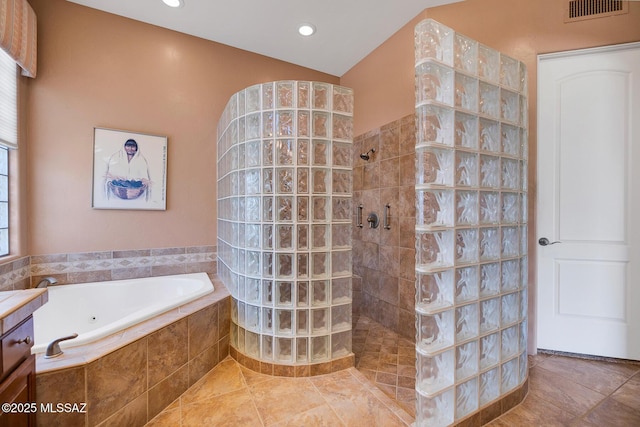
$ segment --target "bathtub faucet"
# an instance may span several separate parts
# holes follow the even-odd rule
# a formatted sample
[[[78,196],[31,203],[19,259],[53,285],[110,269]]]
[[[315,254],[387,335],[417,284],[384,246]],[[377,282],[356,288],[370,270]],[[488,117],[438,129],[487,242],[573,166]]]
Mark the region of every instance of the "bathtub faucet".
[[[60,342],[63,341],[73,339],[79,335],[76,333],[72,334],[72,335],[60,338],[53,341],[48,345],[45,354],[44,358],[52,358],[57,357],[63,354],[63,353],[59,345]]]
[[[45,288],[49,286],[49,285],[53,285],[57,284],[58,280],[53,277],[45,277],[40,281],[36,287],[37,288]]]

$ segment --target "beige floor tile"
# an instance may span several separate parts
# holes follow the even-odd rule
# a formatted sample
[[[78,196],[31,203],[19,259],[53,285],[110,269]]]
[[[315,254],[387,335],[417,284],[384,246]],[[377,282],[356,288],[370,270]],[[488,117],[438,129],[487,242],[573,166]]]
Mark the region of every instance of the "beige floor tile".
[[[270,426],[271,427],[299,427],[303,426],[308,427],[331,427],[346,426],[337,416],[328,404],[323,404],[323,405],[295,415],[285,420]]]
[[[269,380],[250,385],[249,389],[256,407],[261,417],[267,426],[284,420],[292,416],[309,410],[324,404],[324,400],[309,378],[289,378],[275,377]]]
[[[633,377],[613,393],[611,397],[618,402],[623,404],[631,408],[634,408],[640,410],[640,374],[637,374]]]
[[[228,358],[220,363],[185,392],[181,395],[181,404],[188,404],[200,400],[242,389],[245,385],[242,373],[239,366],[235,360]]]
[[[181,427],[202,427],[206,426],[227,427],[238,427],[242,426],[253,427],[261,427],[263,423],[253,403],[251,393],[245,388],[221,395],[214,396],[207,399],[199,400],[189,404],[182,404],[181,409],[182,422]]]
[[[623,427],[640,426],[640,408],[632,408],[618,402],[611,398],[607,398],[583,419],[600,427]]]

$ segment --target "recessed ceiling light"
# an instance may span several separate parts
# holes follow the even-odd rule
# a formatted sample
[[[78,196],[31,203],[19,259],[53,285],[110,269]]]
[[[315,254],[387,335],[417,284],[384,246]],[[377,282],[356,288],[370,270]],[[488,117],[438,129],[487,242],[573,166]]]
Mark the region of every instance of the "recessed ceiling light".
[[[162,0],[166,5],[170,7],[177,8],[181,7],[184,5],[184,1],[182,0]]]
[[[316,30],[315,26],[311,24],[308,24],[304,23],[306,24],[302,24],[298,27],[298,31],[301,35],[306,36],[310,36],[314,34]]]

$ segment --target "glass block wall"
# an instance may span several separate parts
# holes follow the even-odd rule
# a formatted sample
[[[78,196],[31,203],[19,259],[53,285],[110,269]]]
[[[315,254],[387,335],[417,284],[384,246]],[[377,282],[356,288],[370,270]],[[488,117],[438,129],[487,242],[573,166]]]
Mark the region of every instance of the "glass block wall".
[[[350,89],[319,82],[279,81],[249,87],[233,95],[226,106],[218,125],[218,274],[232,294],[232,317],[231,346],[244,355],[263,362],[286,365],[311,364],[335,360],[351,354],[352,212],[352,129],[353,95]]]
[[[436,426],[453,424],[494,402],[523,383],[527,377],[527,208],[526,204],[527,174],[527,74],[524,64],[466,37],[428,18],[415,27],[416,124],[416,242],[417,402],[416,425],[421,426]]]

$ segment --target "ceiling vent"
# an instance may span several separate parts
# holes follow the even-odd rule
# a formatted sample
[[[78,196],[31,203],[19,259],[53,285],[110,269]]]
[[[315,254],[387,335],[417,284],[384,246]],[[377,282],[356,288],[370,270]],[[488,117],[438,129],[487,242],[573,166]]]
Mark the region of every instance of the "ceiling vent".
[[[598,18],[628,13],[629,6],[628,1],[616,0],[568,0],[565,15],[565,22],[572,22],[582,20]]]

